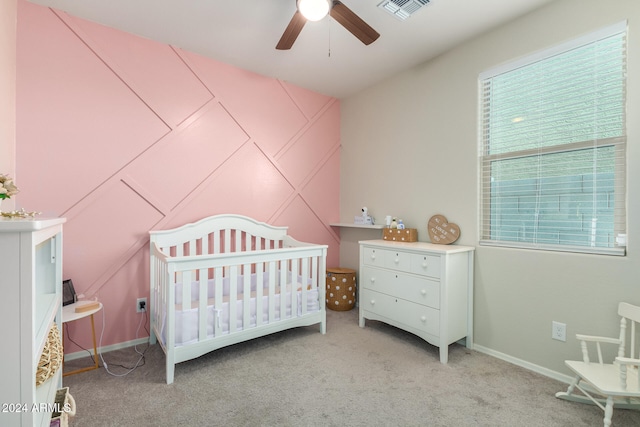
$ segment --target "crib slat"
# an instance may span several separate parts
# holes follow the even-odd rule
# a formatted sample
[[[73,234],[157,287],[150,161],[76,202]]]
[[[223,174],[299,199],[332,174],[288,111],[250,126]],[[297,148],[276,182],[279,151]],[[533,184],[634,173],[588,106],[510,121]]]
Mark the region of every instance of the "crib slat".
[[[192,271],[184,271],[182,275],[183,279],[182,284],[182,310],[191,310],[191,295],[192,275]]]
[[[207,337],[207,319],[208,315],[207,311],[208,295],[208,290],[207,269],[199,269],[199,287],[198,320],[199,324],[198,328],[199,334],[199,341],[205,340]]]
[[[176,284],[175,279],[176,275],[173,269],[170,266],[167,270],[168,273],[166,277],[169,282],[166,287],[167,291],[167,301],[165,306],[167,327],[166,328],[166,340],[165,347],[167,348],[166,355],[166,380],[168,384],[173,382],[175,359],[175,355],[174,351],[175,347],[175,286]]]
[[[302,264],[301,269],[302,267],[301,276],[302,276],[301,283],[301,295],[300,293],[301,301],[301,315],[307,315],[307,308],[309,279],[310,274],[309,271],[309,258],[304,257],[306,258],[302,258]]]
[[[251,326],[250,320],[251,310],[251,264],[244,264],[242,268],[243,270],[243,319],[242,324],[243,330],[248,330]]]
[[[220,253],[220,231],[216,231],[213,233],[213,238],[214,248],[213,253],[217,254]]]
[[[245,235],[245,250],[247,251],[251,251],[252,249],[252,239],[253,237],[250,233],[246,232]]]
[[[296,279],[296,294],[293,298],[293,302],[291,304],[294,308],[291,309],[296,311],[296,316],[298,312],[298,276],[300,276],[300,308],[303,310],[299,313],[303,315],[306,314],[307,300],[307,274],[308,274],[306,266],[309,260],[308,258],[303,258],[296,261],[295,269]],[[300,271],[297,269],[300,268]]]
[[[171,279],[167,264],[163,262],[161,273],[161,279],[160,286],[163,288],[160,290],[158,306],[162,308],[157,310],[157,315],[156,320],[158,325],[162,325],[162,316],[167,313],[168,310],[170,310],[170,303],[168,296],[175,289],[171,284]]]
[[[201,249],[200,254],[208,254],[209,252],[209,241],[208,236],[204,236],[201,240]]]
[[[230,267],[230,274],[229,301],[229,333],[234,333],[237,329],[237,310],[238,288],[238,265],[234,265]]]
[[[297,291],[298,287],[299,265],[299,258],[291,260],[291,289],[292,287],[291,296],[291,303],[292,317],[298,317],[297,310],[297,298],[298,294]]]
[[[157,325],[162,325],[162,315],[166,313],[171,310],[170,307],[171,307],[170,302],[168,296],[175,289],[171,284],[171,279],[170,274],[167,268],[167,264],[163,263],[161,274],[161,280],[160,285],[162,288],[160,289],[159,300],[158,304],[161,306],[161,310],[158,310],[156,320],[158,321]]]
[[[319,309],[321,314],[320,329],[321,334],[326,334],[326,287],[324,282],[326,275],[326,259],[327,251],[325,247],[322,251],[322,256],[316,257],[318,262],[318,272],[316,280],[317,280],[316,285],[319,292]]]
[[[189,304],[188,308],[190,309],[192,306],[192,298],[191,300],[193,282],[197,279],[194,271],[190,273],[187,283],[188,283],[189,300]],[[194,238],[188,241],[188,255],[192,256],[197,253],[197,242]],[[183,284],[183,294],[184,292],[184,282]],[[184,297],[183,300],[184,303]]]
[[[235,230],[234,235],[235,233],[235,245],[234,252],[241,252],[242,244],[242,231],[239,230]]]
[[[231,245],[232,230],[230,229],[225,229],[224,232],[224,243],[223,252],[225,253],[229,253],[233,252]],[[226,265],[224,271],[225,277],[228,277],[230,273],[229,271],[229,267],[227,266]]]
[[[175,255],[176,257],[180,257],[184,255],[183,247],[184,246],[179,244],[179,245],[174,246],[175,250]],[[178,283],[183,282],[183,275],[182,271],[177,271],[175,274],[175,282]]]
[[[263,325],[263,306],[264,284],[264,263],[260,262],[255,264],[256,266],[256,275],[257,279],[256,292],[256,327]]]
[[[322,268],[318,262],[318,256],[311,258],[311,283],[314,289],[318,289],[319,292],[322,288],[326,290],[326,284],[318,282],[320,273],[318,270]],[[320,302],[320,304],[325,304],[324,297]],[[325,278],[325,274],[323,274],[322,279],[324,282]]]
[[[225,228],[224,233],[224,243],[223,252],[226,253],[230,253],[231,251],[231,230]]]
[[[223,306],[223,267],[216,267],[214,273],[214,295],[215,300],[214,315],[214,323],[215,337],[219,337],[222,333],[221,320],[221,313]]]
[[[276,267],[274,261],[270,261],[268,264],[268,315],[269,323],[273,323],[275,320],[275,290],[276,284],[275,275]]]
[[[280,262],[280,270],[279,268],[280,276],[280,320],[285,319],[286,315],[287,299],[286,294],[287,296],[287,285],[288,267],[287,269],[288,261],[284,260]]]

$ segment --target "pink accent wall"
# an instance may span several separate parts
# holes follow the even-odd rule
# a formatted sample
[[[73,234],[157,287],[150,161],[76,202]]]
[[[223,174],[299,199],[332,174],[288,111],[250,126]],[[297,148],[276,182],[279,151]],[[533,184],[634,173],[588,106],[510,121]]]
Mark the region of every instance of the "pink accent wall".
[[[340,105],[338,100],[212,60],[199,55],[82,20],[61,12],[19,0],[17,47],[17,171],[21,193],[16,199],[17,208],[42,211],[44,216],[64,216],[68,219],[64,233],[64,278],[71,278],[78,291],[88,298],[97,296],[105,305],[106,321],[102,346],[125,342],[148,335],[145,331],[136,338],[139,316],[135,312],[135,298],[148,296],[148,230],[173,227],[218,213],[238,213],[278,225],[289,225],[289,233],[299,240],[329,244],[328,266],[339,265],[339,235],[328,224],[339,220]],[[69,334],[84,347],[91,347],[89,324],[69,324]],[[65,353],[80,351],[76,345],[65,341]],[[102,329],[102,319],[98,315],[96,327]]]

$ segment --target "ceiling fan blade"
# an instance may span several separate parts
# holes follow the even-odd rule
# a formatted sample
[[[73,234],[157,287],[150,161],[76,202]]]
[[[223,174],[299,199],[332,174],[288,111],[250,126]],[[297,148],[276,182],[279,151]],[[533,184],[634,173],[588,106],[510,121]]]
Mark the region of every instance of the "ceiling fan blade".
[[[304,26],[307,21],[297,9],[292,18],[284,32],[275,49],[282,50],[287,50],[291,48]]]
[[[333,1],[333,6],[329,14],[339,23],[366,45],[368,45],[375,41],[380,35],[364,21],[340,1]]]

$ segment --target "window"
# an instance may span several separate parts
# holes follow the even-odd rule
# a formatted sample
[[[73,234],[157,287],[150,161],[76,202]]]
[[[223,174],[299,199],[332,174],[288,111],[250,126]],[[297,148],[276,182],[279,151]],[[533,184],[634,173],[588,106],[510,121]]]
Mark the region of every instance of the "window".
[[[479,76],[480,126],[480,244],[540,249],[624,255],[626,224],[625,168],[626,164],[625,97],[626,87],[626,22],[602,30],[582,38],[483,73]]]

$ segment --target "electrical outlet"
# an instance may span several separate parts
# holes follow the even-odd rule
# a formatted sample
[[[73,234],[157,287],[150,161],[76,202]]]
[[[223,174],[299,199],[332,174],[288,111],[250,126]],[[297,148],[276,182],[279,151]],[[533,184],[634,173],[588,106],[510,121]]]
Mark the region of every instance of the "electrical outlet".
[[[138,298],[136,301],[136,312],[140,312],[147,311],[147,298]]]
[[[555,321],[552,321],[552,339],[558,340],[561,341],[566,342],[566,324]]]

